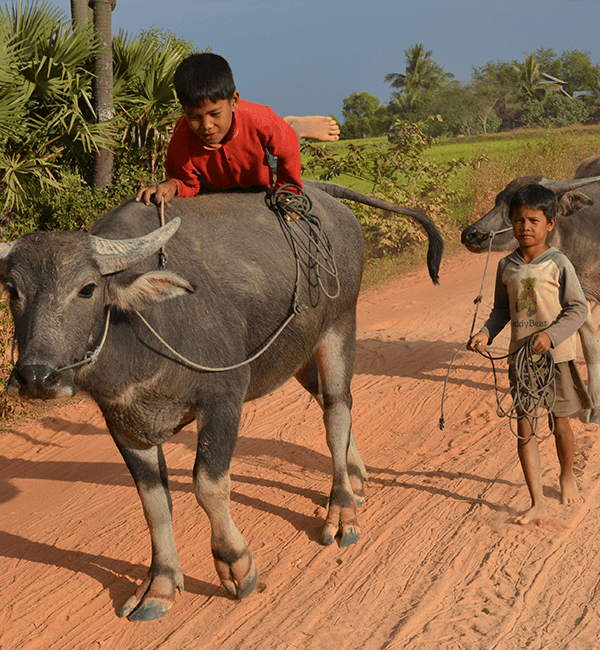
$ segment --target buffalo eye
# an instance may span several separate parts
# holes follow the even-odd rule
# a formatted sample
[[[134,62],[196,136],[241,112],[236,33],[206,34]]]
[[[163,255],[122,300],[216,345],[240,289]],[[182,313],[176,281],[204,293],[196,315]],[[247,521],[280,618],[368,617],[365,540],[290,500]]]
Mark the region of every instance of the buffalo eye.
[[[91,298],[96,288],[96,286],[94,283],[90,283],[82,288],[79,293],[79,297],[84,298]]]

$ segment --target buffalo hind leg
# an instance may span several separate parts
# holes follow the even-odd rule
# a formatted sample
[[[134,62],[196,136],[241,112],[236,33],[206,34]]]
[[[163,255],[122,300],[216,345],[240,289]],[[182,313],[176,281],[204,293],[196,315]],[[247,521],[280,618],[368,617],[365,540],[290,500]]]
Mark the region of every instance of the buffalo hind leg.
[[[216,571],[224,588],[234,597],[240,599],[250,595],[256,586],[258,575],[256,566],[245,540],[233,522],[230,512],[230,464],[234,449],[241,412],[241,404],[238,410],[224,399],[219,407],[215,408],[199,433],[198,447],[194,471],[194,486],[197,500],[208,516],[211,526],[211,548]]]
[[[183,576],[175,544],[172,523],[172,503],[169,491],[166,464],[161,445],[145,448],[133,445],[111,431],[114,439],[132,475],[139,494],[150,533],[152,545],[152,561],[147,576],[131,597],[123,605],[117,615],[137,621],[146,621],[156,619],[165,615],[174,603],[176,591],[183,592]]]
[[[581,417],[582,422],[587,422],[600,423],[600,345],[592,315],[590,309],[588,316],[579,330],[581,344],[588,372],[588,390],[593,406],[591,410],[584,411]]]
[[[365,499],[364,484],[368,479],[368,475],[361,457],[358,451],[355,440],[352,427],[350,428],[350,440],[347,457],[347,467],[350,481],[358,508],[363,505]],[[316,360],[314,355],[307,365],[298,372],[295,376],[298,381],[315,399],[323,409],[323,398]],[[351,409],[352,403],[352,398],[349,394],[349,406]]]
[[[333,466],[333,479],[326,520],[321,537],[321,544],[332,545],[336,536],[340,536],[340,546],[344,547],[356,542],[361,538],[357,518],[357,505],[354,489],[363,494],[362,481],[364,474],[364,466],[358,455],[355,444],[351,444],[352,435],[350,382],[351,382],[355,343],[354,318],[339,322],[325,334],[315,351],[315,357],[320,380],[320,390],[327,443],[331,453]],[[352,475],[355,485],[358,479],[361,485],[353,487],[348,468],[348,457],[350,453],[355,463]]]

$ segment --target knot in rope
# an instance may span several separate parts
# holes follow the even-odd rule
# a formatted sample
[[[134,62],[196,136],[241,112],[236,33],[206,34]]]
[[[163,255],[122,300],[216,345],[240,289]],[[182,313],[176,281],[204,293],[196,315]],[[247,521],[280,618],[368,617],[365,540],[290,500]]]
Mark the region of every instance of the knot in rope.
[[[300,270],[300,252],[305,254],[308,267],[315,273],[318,286],[329,299],[335,299],[339,296],[340,288],[338,272],[331,245],[326,233],[323,229],[319,218],[312,214],[312,201],[300,187],[290,184],[282,186],[267,194],[266,201],[268,206],[277,216],[281,226],[287,236],[295,256],[298,278]],[[327,290],[321,277],[321,271],[335,280],[335,288],[333,292]]]

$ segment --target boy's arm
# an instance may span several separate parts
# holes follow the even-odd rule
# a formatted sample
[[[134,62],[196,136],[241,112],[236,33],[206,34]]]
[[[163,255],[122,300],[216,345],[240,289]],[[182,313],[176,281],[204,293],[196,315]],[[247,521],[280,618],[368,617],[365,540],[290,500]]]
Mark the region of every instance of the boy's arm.
[[[302,188],[303,186],[301,179],[301,161],[298,137],[292,127],[279,116],[273,113],[272,118],[272,130],[265,147],[277,158],[277,173],[276,186],[279,187],[286,184],[294,184]]]
[[[480,331],[487,334],[490,344],[494,339],[510,321],[511,317],[508,291],[502,279],[504,267],[503,260],[501,260],[497,269],[494,299],[494,305],[492,310],[488,319]]]
[[[153,186],[143,187],[137,192],[136,201],[150,205],[153,194],[154,200],[158,206],[163,198],[165,203],[169,201],[176,195],[187,197],[195,196],[200,190],[200,183],[199,176],[191,162],[189,151],[189,141],[185,126],[188,126],[183,116],[178,122],[168,146],[165,168],[169,178]]]
[[[566,256],[562,255],[555,260],[561,271],[560,278],[560,301],[562,309],[555,321],[544,331],[550,338],[553,348],[557,346],[577,332],[587,317],[588,313],[588,304],[573,266]]]
[[[189,150],[190,146],[190,132],[185,117],[181,117],[177,123],[172,137],[168,144],[165,168],[168,177],[168,181],[176,184],[176,195],[184,197],[189,197],[197,195],[200,191],[201,187],[199,175],[192,162]]]

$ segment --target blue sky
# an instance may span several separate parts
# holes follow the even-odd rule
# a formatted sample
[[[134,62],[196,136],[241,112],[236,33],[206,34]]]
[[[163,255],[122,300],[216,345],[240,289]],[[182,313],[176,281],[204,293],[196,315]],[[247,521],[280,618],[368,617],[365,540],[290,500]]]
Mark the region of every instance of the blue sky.
[[[600,63],[600,0],[298,0],[118,0],[112,16],[113,31],[123,28],[133,35],[152,26],[170,30],[180,37],[193,42],[199,50],[208,46],[229,60],[241,98],[269,105],[280,115],[333,114],[341,120],[343,99],[352,93],[366,91],[378,97],[384,103],[389,99],[390,87],[382,81],[386,73],[405,71],[405,49],[420,42],[433,53],[432,57],[458,80],[469,81],[473,69],[491,60],[512,61],[541,48],[552,48],[558,53],[575,49],[589,52],[594,63]],[[54,4],[70,14],[70,0],[54,0]]]

